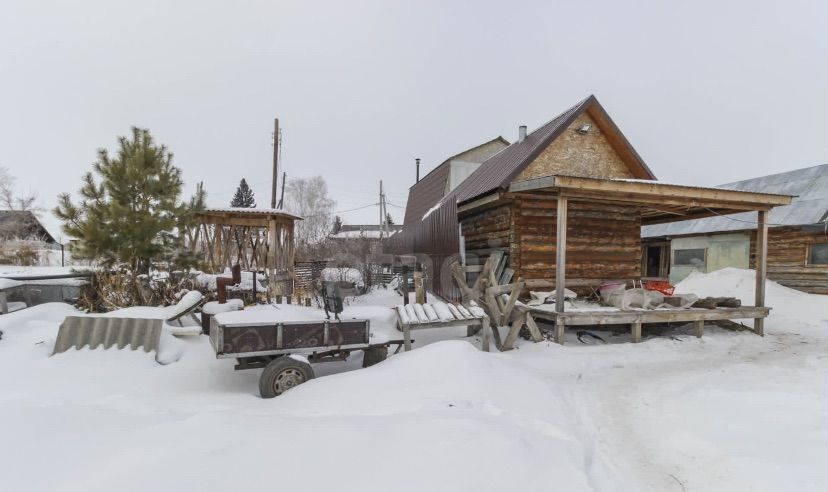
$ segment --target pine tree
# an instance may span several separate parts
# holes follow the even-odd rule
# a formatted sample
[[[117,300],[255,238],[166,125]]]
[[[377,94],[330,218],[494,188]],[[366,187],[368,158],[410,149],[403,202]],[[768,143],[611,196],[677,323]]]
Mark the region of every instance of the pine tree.
[[[392,216],[389,214],[391,213],[386,213],[386,219],[385,221],[386,225],[394,225],[394,222]]]
[[[231,207],[242,208],[255,208],[256,205],[253,191],[248,185],[245,179],[243,178],[240,183],[231,202]]]
[[[98,150],[98,158],[93,167],[93,171],[85,174],[80,192],[81,200],[78,204],[73,203],[68,192],[61,195],[54,213],[63,223],[63,232],[79,240],[79,246],[72,252],[80,256],[101,261],[105,266],[126,265],[135,273],[147,273],[153,261],[163,259],[183,246],[183,235],[179,232],[180,218],[187,215],[186,205],[179,202],[182,186],[181,171],[172,164],[172,155],[165,146],[156,144],[148,130],[133,127],[131,137],[119,137],[119,148],[114,156],[104,149]]]
[[[333,226],[331,234],[338,234],[343,226],[341,217],[337,215],[337,216],[334,217]]]

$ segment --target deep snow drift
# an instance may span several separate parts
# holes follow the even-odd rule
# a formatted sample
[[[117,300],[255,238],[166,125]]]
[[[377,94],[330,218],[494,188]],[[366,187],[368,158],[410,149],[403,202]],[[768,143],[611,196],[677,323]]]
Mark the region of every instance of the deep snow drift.
[[[479,340],[464,338],[464,329],[417,331],[415,351],[392,356],[380,365],[358,370],[360,359],[315,365],[318,378],[270,401],[257,396],[258,371],[233,371],[234,360],[216,360],[206,337],[164,338],[161,349],[181,354],[177,362],[162,366],[142,351],[73,351],[49,357],[60,321],[75,310],[63,304],[44,305],[0,317],[0,429],[0,481],[4,490],[59,491],[257,490],[267,488],[318,490],[573,491],[820,490],[828,489],[828,390],[825,383],[828,372],[828,296],[811,296],[768,283],[768,304],[774,307],[763,337],[708,327],[700,341],[681,329],[634,344],[587,345],[519,342],[517,350],[501,354],[479,352]],[[678,289],[704,295],[736,295],[750,303],[752,271],[731,270],[689,277]],[[380,290],[359,298],[346,308],[346,315],[370,317],[374,337],[399,338],[390,307],[400,300],[393,292]]]

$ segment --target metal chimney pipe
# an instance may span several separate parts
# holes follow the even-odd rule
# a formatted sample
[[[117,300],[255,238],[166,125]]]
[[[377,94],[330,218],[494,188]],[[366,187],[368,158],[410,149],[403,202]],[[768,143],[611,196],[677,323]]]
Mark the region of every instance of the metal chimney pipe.
[[[519,131],[518,142],[522,142],[526,138],[527,134],[527,126],[525,125],[520,125],[519,127]]]
[[[415,158],[416,166],[416,181],[414,182],[419,182],[420,176],[420,158]]]

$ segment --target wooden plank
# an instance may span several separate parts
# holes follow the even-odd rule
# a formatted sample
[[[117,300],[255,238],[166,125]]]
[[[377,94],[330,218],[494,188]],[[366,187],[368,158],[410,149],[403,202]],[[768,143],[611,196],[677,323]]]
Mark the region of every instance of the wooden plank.
[[[640,319],[638,319],[631,324],[631,337],[633,343],[640,343],[642,340],[642,323]]]
[[[501,347],[501,351],[511,350],[519,334],[520,330],[524,324],[525,319],[526,315],[522,315],[515,318],[511,325],[509,332],[503,343]]]
[[[490,352],[490,340],[492,337],[492,330],[489,318],[485,316],[482,320],[482,338],[481,347],[484,352]]]
[[[411,329],[410,324],[405,324],[404,326],[403,324],[404,342],[404,347],[405,351],[409,351],[412,349],[411,342],[411,335],[410,333]]]
[[[425,304],[425,292],[423,278],[423,271],[415,271],[413,274],[413,278],[415,290],[415,302],[419,304]]]
[[[548,319],[552,321],[563,319],[567,324],[576,325],[630,324],[638,320],[644,323],[691,322],[698,320],[753,319],[767,316],[770,308],[764,307],[743,306],[738,308],[692,309],[669,309],[622,311],[583,311],[560,313],[532,309],[530,312],[537,318]]]
[[[508,300],[503,310],[501,324],[503,325],[507,324],[511,316],[512,311],[517,301],[519,295],[522,291],[525,286],[525,284],[519,280],[514,286],[511,292]]]
[[[527,312],[525,315],[525,322],[530,332],[533,341],[537,343],[543,341],[543,337],[531,313]]]
[[[693,322],[693,330],[694,334],[697,338],[701,338],[703,336],[704,326],[704,320],[698,320]]]
[[[556,312],[561,313],[565,311],[564,303],[565,289],[566,245],[567,221],[567,198],[559,194],[557,202],[557,223],[556,246]]]
[[[565,326],[566,322],[563,317],[555,317],[555,342],[561,345],[564,345],[565,341]]]
[[[767,259],[768,215],[768,211],[758,211],[756,253],[756,275],[755,306],[760,307],[765,307],[765,291],[767,271]],[[754,332],[760,336],[764,336],[764,318],[755,318],[754,323]]]

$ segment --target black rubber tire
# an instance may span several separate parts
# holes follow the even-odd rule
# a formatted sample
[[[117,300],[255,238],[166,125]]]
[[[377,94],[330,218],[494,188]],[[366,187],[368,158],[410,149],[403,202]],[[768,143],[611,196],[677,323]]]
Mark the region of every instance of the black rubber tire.
[[[364,354],[362,367],[365,368],[369,367],[383,361],[387,358],[388,354],[388,346],[381,346],[379,347],[374,347],[362,350]]]
[[[261,398],[272,398],[278,396],[288,390],[315,377],[313,369],[309,363],[303,362],[287,356],[282,356],[272,361],[266,366],[261,375],[259,382],[259,387]]]

